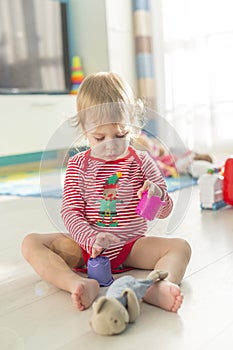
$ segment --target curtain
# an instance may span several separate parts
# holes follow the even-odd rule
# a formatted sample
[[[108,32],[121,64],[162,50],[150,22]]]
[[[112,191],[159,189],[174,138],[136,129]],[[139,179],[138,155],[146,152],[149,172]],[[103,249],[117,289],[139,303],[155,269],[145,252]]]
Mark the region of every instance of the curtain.
[[[156,119],[155,113],[152,113],[152,109],[156,109],[155,79],[154,58],[152,44],[152,36],[151,13],[151,8],[149,0],[132,0],[133,18],[134,29],[135,45],[135,53],[137,81],[138,91],[138,97],[143,99],[143,101],[147,104],[145,105],[151,109],[147,114],[148,119],[146,124],[145,129],[149,130],[154,136],[157,132]]]
[[[233,138],[232,134],[233,126],[233,32],[232,12],[233,8],[232,0],[156,0],[153,4],[152,12],[153,34],[157,54],[163,59],[155,67],[162,72],[164,78],[159,81],[160,101],[163,105],[162,110],[167,121],[172,124],[188,147],[200,152],[214,151],[233,152]]]

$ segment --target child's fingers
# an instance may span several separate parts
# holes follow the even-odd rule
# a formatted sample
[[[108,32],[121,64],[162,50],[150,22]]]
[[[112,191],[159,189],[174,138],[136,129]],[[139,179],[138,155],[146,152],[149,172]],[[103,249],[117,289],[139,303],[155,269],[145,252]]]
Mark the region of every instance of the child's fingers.
[[[107,239],[108,239],[110,244],[113,243],[119,243],[120,242],[120,238],[110,233],[107,233],[108,237],[107,235]]]
[[[95,248],[101,248],[105,249],[109,247],[110,244],[115,243],[119,243],[120,241],[120,239],[114,235],[110,233],[106,232],[102,232],[98,234],[95,242],[94,245]]]
[[[146,180],[141,188],[138,190],[137,195],[139,198],[140,199],[141,199],[142,193],[147,190],[149,189],[150,185],[150,181],[148,180]]]
[[[156,188],[157,186],[153,184],[150,184],[149,188],[148,189],[148,198],[150,198],[154,195],[156,195]]]
[[[140,199],[141,199],[142,193],[147,190],[148,190],[148,198],[150,198],[154,195],[162,196],[162,192],[160,188],[155,184],[149,180],[146,180],[141,188],[138,190],[137,194],[139,198]]]
[[[91,257],[94,258],[98,256],[99,255],[113,243],[118,243],[120,242],[120,238],[119,238],[114,235],[110,233],[104,232],[100,232],[102,233],[99,233],[95,242],[92,248],[92,252]]]
[[[151,198],[153,195],[161,197],[162,196],[162,192],[160,188],[161,187],[159,187],[155,184],[152,183],[148,191],[148,198]]]
[[[139,199],[141,199],[142,193],[143,192],[142,189],[140,189],[137,191],[137,195]]]
[[[100,255],[103,251],[103,249],[101,248],[97,248],[93,247],[92,250],[91,258],[95,258]]]

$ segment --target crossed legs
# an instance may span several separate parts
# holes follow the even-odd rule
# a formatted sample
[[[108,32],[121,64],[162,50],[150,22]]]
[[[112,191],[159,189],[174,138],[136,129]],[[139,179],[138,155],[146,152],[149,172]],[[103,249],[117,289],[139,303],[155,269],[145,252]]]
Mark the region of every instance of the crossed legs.
[[[84,265],[81,250],[77,243],[67,236],[60,233],[52,234],[30,234],[24,238],[22,245],[22,253],[25,258],[42,278],[60,289],[70,292],[74,303],[79,310],[84,310],[90,306],[98,294],[99,290],[98,281],[82,277],[72,271],[72,268]],[[173,238],[147,237],[142,237],[136,241],[127,259],[125,260],[124,265],[136,268],[149,270],[158,269],[168,271],[169,274],[167,279],[156,283],[148,289],[144,297],[144,301],[162,308],[169,311],[176,312],[182,304],[183,298],[179,285],[183,277],[191,255],[191,248],[185,240]]]

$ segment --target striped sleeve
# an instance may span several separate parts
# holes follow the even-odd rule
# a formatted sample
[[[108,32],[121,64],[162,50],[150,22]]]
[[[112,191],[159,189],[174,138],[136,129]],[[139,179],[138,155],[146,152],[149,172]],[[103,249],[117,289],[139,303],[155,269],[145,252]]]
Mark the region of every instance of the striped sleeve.
[[[155,162],[147,152],[140,152],[140,157],[142,161],[142,171],[144,175],[145,179],[147,179],[151,181],[155,184],[160,188],[162,192],[162,196],[161,199],[166,202],[166,205],[162,206],[156,217],[161,219],[165,218],[171,213],[173,206],[173,202],[167,191],[167,186],[165,181],[160,171]]]
[[[75,161],[71,158],[68,163],[66,173],[64,185],[63,199],[62,202],[61,215],[65,225],[71,236],[82,248],[90,254],[97,235],[99,231],[93,229],[87,221],[84,214],[85,205],[85,201],[83,197],[84,189],[84,178],[85,174],[81,167],[83,160],[81,155],[78,160],[75,159]]]

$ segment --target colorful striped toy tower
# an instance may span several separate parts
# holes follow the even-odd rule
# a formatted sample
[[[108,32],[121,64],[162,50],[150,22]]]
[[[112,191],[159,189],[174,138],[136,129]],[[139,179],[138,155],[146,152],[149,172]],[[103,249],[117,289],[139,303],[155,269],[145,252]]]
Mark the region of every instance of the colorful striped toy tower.
[[[73,94],[77,94],[78,92],[79,87],[84,78],[83,70],[81,64],[81,60],[79,56],[74,56],[72,59],[71,79],[72,86],[71,87],[70,93]]]

